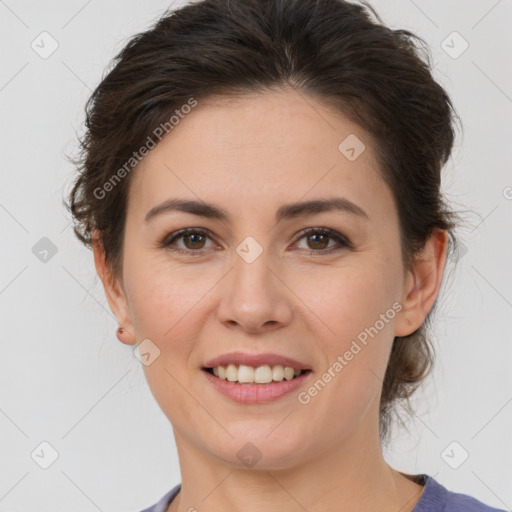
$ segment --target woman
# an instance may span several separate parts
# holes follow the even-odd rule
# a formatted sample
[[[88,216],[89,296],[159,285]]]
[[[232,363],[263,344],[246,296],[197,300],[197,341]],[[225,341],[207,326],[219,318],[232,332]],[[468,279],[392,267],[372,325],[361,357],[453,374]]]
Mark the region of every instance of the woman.
[[[455,114],[451,101],[420,56],[411,32],[386,28],[371,8],[337,0],[204,0],[164,15],[152,29],[133,38],[117,57],[115,65],[90,97],[79,174],[69,201],[77,236],[93,248],[95,264],[110,306],[119,321],[118,339],[136,348],[152,393],[174,429],[182,481],[147,511],[399,511],[497,511],[468,496],[450,492],[428,474],[406,475],[387,465],[382,454],[399,401],[404,403],[429,373],[433,357],[426,327],[436,303],[449,253],[456,251],[456,214],[445,204],[440,187],[440,172],[453,147]]]

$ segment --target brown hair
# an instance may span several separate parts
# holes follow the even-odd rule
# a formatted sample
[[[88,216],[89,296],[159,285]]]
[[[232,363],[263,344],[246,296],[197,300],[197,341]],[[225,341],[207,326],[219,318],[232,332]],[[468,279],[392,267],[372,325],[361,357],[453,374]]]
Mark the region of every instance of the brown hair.
[[[406,30],[393,30],[385,26],[373,8],[364,2],[360,5],[341,0],[202,0],[163,14],[150,29],[133,37],[115,58],[109,71],[87,101],[85,127],[78,158],[69,160],[80,170],[66,204],[75,221],[74,233],[86,245],[91,246],[93,231],[97,228],[113,278],[121,276],[125,217],[135,151],[154,140],[155,128],[167,124],[174,112],[178,117],[184,104],[214,96],[226,97],[255,93],[286,86],[316,97],[333,106],[370,133],[379,163],[379,171],[393,193],[398,208],[404,269],[410,269],[418,252],[437,227],[450,233],[449,256],[458,247],[454,233],[456,214],[446,206],[440,188],[440,174],[451,153],[454,137],[453,121],[458,119],[447,93],[432,77],[428,47],[422,39]],[[383,385],[380,408],[380,440],[387,442],[392,414],[401,402],[411,414],[409,398],[430,371],[433,363],[433,349],[427,333],[437,299],[423,325],[411,335],[395,338]]]

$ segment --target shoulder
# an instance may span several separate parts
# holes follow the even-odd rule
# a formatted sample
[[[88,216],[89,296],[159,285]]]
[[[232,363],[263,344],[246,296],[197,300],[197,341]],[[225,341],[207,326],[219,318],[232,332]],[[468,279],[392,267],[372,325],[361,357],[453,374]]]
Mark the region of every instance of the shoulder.
[[[163,496],[159,501],[150,507],[143,510],[140,512],[165,512],[171,502],[174,498],[179,492],[181,488],[181,482]]]
[[[427,475],[422,475],[424,478],[424,491],[413,512],[506,512],[505,509],[498,509],[489,506],[469,495],[450,491],[432,477]]]
[[[504,509],[499,509],[491,507],[471,496],[465,494],[452,492],[448,491],[448,499],[447,501],[446,512],[454,511],[455,512],[461,511],[468,512],[504,512]]]

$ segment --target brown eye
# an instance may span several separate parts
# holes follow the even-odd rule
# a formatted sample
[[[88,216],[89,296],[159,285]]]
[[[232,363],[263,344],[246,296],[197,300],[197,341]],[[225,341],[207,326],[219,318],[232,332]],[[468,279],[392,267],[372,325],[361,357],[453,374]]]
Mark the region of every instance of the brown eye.
[[[190,233],[192,234],[187,234],[182,236],[185,246],[190,249],[200,249],[202,248],[202,244],[204,244],[204,235],[195,233]],[[189,241],[190,245],[186,243]]]
[[[205,243],[210,237],[207,231],[195,228],[187,228],[189,229],[184,229],[169,235],[160,243],[160,247],[179,253],[189,254],[194,255],[194,253],[200,254],[206,250]],[[180,241],[182,242],[181,247],[178,246]]]
[[[313,233],[315,234],[307,235],[308,240],[313,243],[309,245],[312,249],[324,249],[328,246],[329,239],[328,235],[323,234],[319,233]]]
[[[302,233],[298,240],[306,238],[307,240],[307,248],[303,248],[307,254],[322,254],[329,253],[343,249],[348,249],[352,248],[352,245],[346,237],[336,231],[326,228],[310,228]],[[334,241],[335,243],[329,247],[330,241]]]
[[[310,228],[304,231],[298,240],[306,239],[307,247],[298,247],[310,255],[317,255],[328,254],[345,249],[352,249],[353,247],[350,241],[343,235],[333,230],[326,228]],[[207,230],[196,228],[187,228],[171,234],[167,236],[160,242],[159,246],[174,252],[193,256],[202,254],[208,249],[213,248],[204,246],[207,240],[212,240]],[[180,247],[178,242],[182,242],[182,246]]]

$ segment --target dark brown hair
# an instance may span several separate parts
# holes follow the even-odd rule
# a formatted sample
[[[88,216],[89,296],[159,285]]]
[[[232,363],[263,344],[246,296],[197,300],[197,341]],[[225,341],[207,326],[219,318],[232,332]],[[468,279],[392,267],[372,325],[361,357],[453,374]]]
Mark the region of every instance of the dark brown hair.
[[[446,206],[441,191],[441,169],[450,156],[454,139],[454,121],[458,119],[448,95],[432,76],[428,47],[422,39],[408,31],[389,29],[368,3],[356,4],[341,0],[204,0],[194,2],[174,11],[167,11],[148,31],[135,35],[115,58],[109,71],[87,101],[85,129],[79,156],[71,160],[80,170],[66,204],[75,221],[74,231],[80,240],[90,247],[93,231],[97,228],[113,277],[122,276],[122,255],[127,199],[137,150],[155,139],[155,128],[169,123],[170,115],[181,116],[183,105],[213,97],[236,96],[290,86],[303,95],[311,95],[334,107],[371,134],[381,175],[392,191],[398,208],[404,269],[410,269],[416,255],[437,227],[450,233],[449,256],[458,247],[454,234],[456,214]],[[433,350],[427,333],[437,300],[423,325],[411,335],[395,338],[383,385],[380,408],[380,440],[387,442],[392,415],[400,402],[412,414],[409,398],[430,371],[433,363]]]

